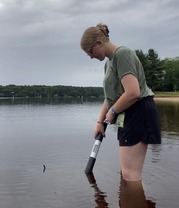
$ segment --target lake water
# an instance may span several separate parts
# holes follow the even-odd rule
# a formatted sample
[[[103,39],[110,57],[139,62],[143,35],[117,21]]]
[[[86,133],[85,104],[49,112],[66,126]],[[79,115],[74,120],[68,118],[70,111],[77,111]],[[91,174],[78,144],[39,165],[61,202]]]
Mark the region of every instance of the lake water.
[[[118,151],[118,142],[116,139],[116,127],[111,125],[107,128],[106,136],[101,146],[93,172],[94,174],[87,178],[84,172],[94,141],[93,136],[93,132],[98,115],[101,106],[101,102],[73,100],[45,100],[41,99],[31,100],[28,99],[24,100],[20,99],[8,100],[1,99],[0,104],[0,208],[92,208],[96,207],[101,208],[143,208],[147,207],[154,208],[179,208],[179,202],[178,196],[179,190],[179,102],[172,102],[156,101],[160,115],[162,132],[162,144],[155,146],[150,145],[147,154],[143,171],[143,177],[142,186],[138,185],[137,192],[134,186],[128,187],[120,178]]]

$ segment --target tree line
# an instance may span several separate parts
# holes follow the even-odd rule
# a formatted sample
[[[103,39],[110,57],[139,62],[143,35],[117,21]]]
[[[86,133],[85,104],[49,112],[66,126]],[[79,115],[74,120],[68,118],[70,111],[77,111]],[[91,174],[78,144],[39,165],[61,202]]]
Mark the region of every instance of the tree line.
[[[0,86],[0,97],[29,97],[33,98],[35,97],[39,98],[44,97],[50,97],[48,98],[55,97],[64,97],[62,98],[69,97],[89,97],[94,98],[92,97],[99,98],[103,97],[103,91],[102,87],[84,87],[64,86],[60,85],[56,86],[34,85],[31,86],[27,85],[22,86],[12,85],[8,85],[6,86]]]
[[[143,65],[143,66],[145,73],[147,83],[150,88],[154,91],[178,91],[179,89],[179,57],[173,58],[166,58],[162,60],[159,57],[157,52],[153,49],[149,49],[147,53],[145,53],[141,50],[136,50],[136,53]]]
[[[157,52],[153,49],[149,49],[147,53],[145,53],[141,50],[135,50],[136,54],[139,58],[143,66],[145,73],[147,83],[150,88],[154,91],[170,91],[170,92],[179,90],[179,57],[174,58],[170,58],[160,59]],[[100,98],[104,96],[102,87],[83,87],[65,86],[61,85],[55,86],[35,85],[31,86],[27,85],[11,85],[13,84],[4,86],[0,85],[0,97],[91,97]]]

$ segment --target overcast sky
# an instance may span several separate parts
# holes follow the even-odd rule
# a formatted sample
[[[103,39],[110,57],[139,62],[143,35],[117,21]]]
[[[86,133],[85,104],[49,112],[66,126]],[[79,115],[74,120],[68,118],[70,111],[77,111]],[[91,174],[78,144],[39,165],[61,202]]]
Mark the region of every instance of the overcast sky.
[[[101,22],[108,25],[110,32],[110,38],[113,43],[120,45],[124,45],[134,50],[141,49],[146,53],[149,48],[153,48],[158,54],[161,59],[168,57],[173,58],[179,55],[179,0],[173,0],[89,0],[91,1],[83,0],[0,0],[0,85],[16,84],[17,85],[61,85],[84,86],[102,86],[103,76],[103,67],[104,63],[94,59],[92,60],[80,49],[80,41],[83,31],[90,26],[94,26]]]

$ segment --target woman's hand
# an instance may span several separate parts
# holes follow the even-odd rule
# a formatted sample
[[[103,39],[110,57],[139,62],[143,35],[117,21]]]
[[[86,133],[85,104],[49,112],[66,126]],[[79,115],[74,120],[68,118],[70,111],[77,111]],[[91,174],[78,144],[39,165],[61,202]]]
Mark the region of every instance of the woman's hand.
[[[111,109],[110,108],[108,112],[107,112],[105,121],[110,124],[114,122],[115,116],[114,112],[113,114]]]
[[[97,123],[96,126],[94,133],[94,138],[96,138],[100,133],[104,136],[102,137],[105,137],[104,127],[103,123]]]

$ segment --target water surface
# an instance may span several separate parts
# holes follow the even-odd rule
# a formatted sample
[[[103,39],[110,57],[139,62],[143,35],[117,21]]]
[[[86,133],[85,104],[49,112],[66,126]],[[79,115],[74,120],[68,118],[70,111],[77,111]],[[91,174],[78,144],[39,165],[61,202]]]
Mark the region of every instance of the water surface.
[[[142,187],[139,185],[138,191],[131,191],[133,187],[128,187],[121,180],[120,175],[118,153],[118,143],[116,139],[116,130],[115,126],[108,126],[107,133],[107,137],[103,140],[94,169],[94,174],[91,178],[87,178],[84,171],[94,141],[93,136],[93,131],[101,105],[101,101],[97,102],[76,100],[42,100],[17,99],[13,100],[0,100],[0,130],[1,134],[0,139],[0,207],[5,208],[30,208],[34,207],[53,208],[77,208],[108,207],[112,208],[123,207],[126,202],[125,196],[132,199],[140,198],[141,206],[146,203],[148,207],[165,208],[171,207],[178,208],[179,178],[179,119],[178,115],[179,103],[156,102],[160,114],[162,134],[162,145],[154,146],[150,144],[147,154],[143,172],[143,180]],[[128,189],[133,193],[138,193],[137,198],[129,194]],[[46,166],[45,172],[43,166]],[[139,203],[134,199],[135,203]]]

